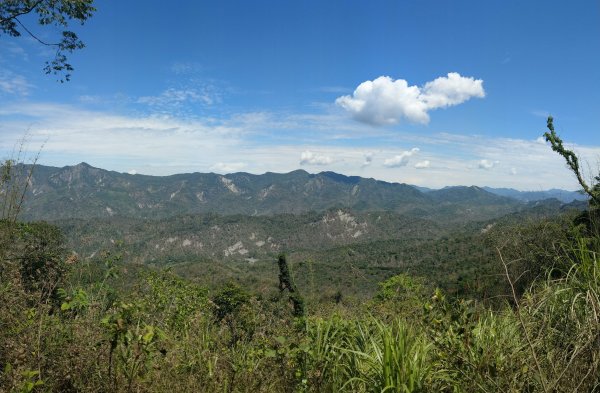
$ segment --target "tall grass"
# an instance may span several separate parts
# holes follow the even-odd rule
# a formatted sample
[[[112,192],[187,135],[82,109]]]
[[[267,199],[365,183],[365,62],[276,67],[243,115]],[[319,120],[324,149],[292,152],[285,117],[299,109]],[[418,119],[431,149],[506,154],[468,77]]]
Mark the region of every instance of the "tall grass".
[[[558,279],[549,279],[524,299],[523,304],[527,319],[526,327],[534,338],[534,348],[542,362],[544,375],[539,375],[548,381],[547,391],[594,391],[600,387],[600,267],[597,252],[589,248],[587,239],[578,237],[566,254],[571,255],[570,266],[565,276]]]
[[[312,387],[316,391],[381,392],[420,392],[424,390],[431,371],[429,356],[430,345],[426,341],[424,336],[417,334],[415,330],[399,319],[387,324],[380,321],[373,317],[369,317],[363,320],[346,321],[336,318],[329,320],[316,320],[308,323],[312,326],[308,330],[309,340],[313,343],[309,358],[311,366],[319,372],[313,374]]]

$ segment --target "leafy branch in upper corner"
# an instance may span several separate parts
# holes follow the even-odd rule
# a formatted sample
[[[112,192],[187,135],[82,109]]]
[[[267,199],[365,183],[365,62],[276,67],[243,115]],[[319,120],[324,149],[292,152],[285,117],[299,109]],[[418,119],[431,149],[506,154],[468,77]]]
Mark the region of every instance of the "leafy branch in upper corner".
[[[66,29],[70,20],[77,20],[82,24],[91,17],[96,9],[92,6],[93,0],[2,0],[0,4],[0,35],[5,34],[12,37],[19,37],[25,33],[42,45],[55,48],[56,50],[54,58],[46,63],[44,70],[46,74],[61,75],[59,82],[69,81],[73,70],[72,65],[68,62],[67,55],[78,49],[83,49],[85,45],[75,32]],[[27,14],[37,13],[37,23],[42,26],[52,25],[61,29],[61,38],[56,42],[48,42],[41,38],[39,34],[33,32],[31,28],[27,26],[23,19]]]
[[[594,207],[600,206],[600,174],[595,177],[595,184],[591,185],[591,186],[586,183],[582,176],[577,155],[572,151],[565,148],[562,140],[556,133],[553,124],[553,117],[549,116],[547,120],[547,127],[550,131],[544,133],[545,140],[550,143],[552,150],[564,157],[569,167],[575,175],[584,192],[590,196],[592,205]]]

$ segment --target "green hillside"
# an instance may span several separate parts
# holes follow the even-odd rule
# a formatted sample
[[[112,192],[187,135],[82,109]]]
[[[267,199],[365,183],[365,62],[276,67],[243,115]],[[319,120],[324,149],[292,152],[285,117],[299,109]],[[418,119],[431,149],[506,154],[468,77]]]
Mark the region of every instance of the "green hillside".
[[[267,173],[260,175],[237,173],[226,175],[194,173],[160,177],[156,176],[132,175],[103,170],[82,163],[74,166],[60,168],[37,166],[31,179],[22,213],[23,218],[33,220],[51,220],[75,218],[83,219],[118,216],[141,218],[162,218],[185,214],[215,213],[225,215],[241,214],[247,215],[299,214],[315,211],[323,211],[333,208],[349,208],[355,211],[390,211],[424,218],[460,221],[488,219],[519,210],[524,204],[514,199],[499,196],[475,187],[460,189],[442,190],[425,193],[410,185],[384,182],[360,177],[349,177],[331,172],[312,174],[299,170],[285,174]],[[28,167],[24,166],[19,169],[26,172]]]

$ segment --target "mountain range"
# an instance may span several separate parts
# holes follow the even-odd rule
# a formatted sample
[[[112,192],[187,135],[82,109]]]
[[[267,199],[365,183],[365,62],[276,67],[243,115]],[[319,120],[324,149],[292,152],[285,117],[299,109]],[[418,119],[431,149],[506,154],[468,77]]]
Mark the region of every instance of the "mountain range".
[[[296,272],[299,283],[319,296],[318,287],[323,286],[345,292],[345,288],[359,288],[363,296],[371,296],[379,282],[399,272],[410,271],[425,276],[444,288],[457,288],[463,285],[461,277],[476,277],[489,273],[495,256],[486,245],[490,229],[507,223],[555,216],[568,209],[585,209],[585,201],[565,203],[571,194],[557,190],[532,193],[472,186],[447,187],[437,190],[329,172],[313,174],[300,170],[284,174],[268,173],[261,175],[238,173],[223,175],[211,173],[194,173],[165,176],[134,175],[99,169],[83,163],[61,168],[37,165],[29,182],[21,217],[28,220],[47,220],[61,228],[65,235],[67,247],[87,263],[101,262],[105,251],[115,251],[130,263],[172,268],[177,273],[211,287],[231,279],[239,280],[249,287],[260,287],[277,277],[272,263],[280,252],[285,252]],[[20,166],[26,173],[32,167]]]
[[[559,190],[543,192],[520,192],[515,190],[460,186],[431,190],[400,183],[393,183],[355,176],[347,176],[331,172],[311,174],[301,169],[283,174],[269,172],[259,175],[240,172],[224,175],[212,173],[192,173],[163,176],[134,175],[95,168],[85,163],[61,168],[38,165],[34,169],[22,213],[24,219],[34,220],[85,219],[117,216],[158,219],[184,214],[216,213],[222,215],[248,215],[300,214],[312,211],[325,211],[332,208],[349,208],[357,212],[388,211],[421,218],[466,221],[487,219],[518,211],[526,206],[525,202],[559,197],[565,203],[571,198],[581,199],[581,195]]]

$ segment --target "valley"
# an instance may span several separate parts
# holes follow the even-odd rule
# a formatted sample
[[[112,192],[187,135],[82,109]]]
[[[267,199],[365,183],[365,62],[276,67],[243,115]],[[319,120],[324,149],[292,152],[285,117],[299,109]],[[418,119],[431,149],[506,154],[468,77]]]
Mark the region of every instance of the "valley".
[[[571,210],[581,210],[586,207],[579,194],[562,191],[523,193],[511,190],[512,197],[494,194],[494,189],[475,187],[449,187],[439,190],[422,189],[404,184],[396,184],[326,172],[313,175],[303,171],[280,174],[253,175],[242,173],[223,175],[194,173],[161,177],[125,174],[107,171],[83,163],[72,167],[56,168],[39,166],[34,172],[23,212],[24,217],[47,220],[61,228],[67,238],[67,245],[82,261],[100,261],[106,252],[118,252],[126,263],[161,269],[168,268],[182,276],[214,289],[233,279],[252,291],[273,286],[277,275],[274,263],[280,253],[287,255],[298,284],[317,302],[338,292],[348,298],[367,299],[377,291],[378,283],[397,274],[406,273],[430,278],[430,286],[443,288],[451,293],[463,293],[483,297],[499,289],[496,280],[482,279],[497,273],[498,267],[490,241],[496,228],[528,220],[548,219]],[[531,197],[561,196],[575,198],[567,203],[551,198],[528,201]]]

